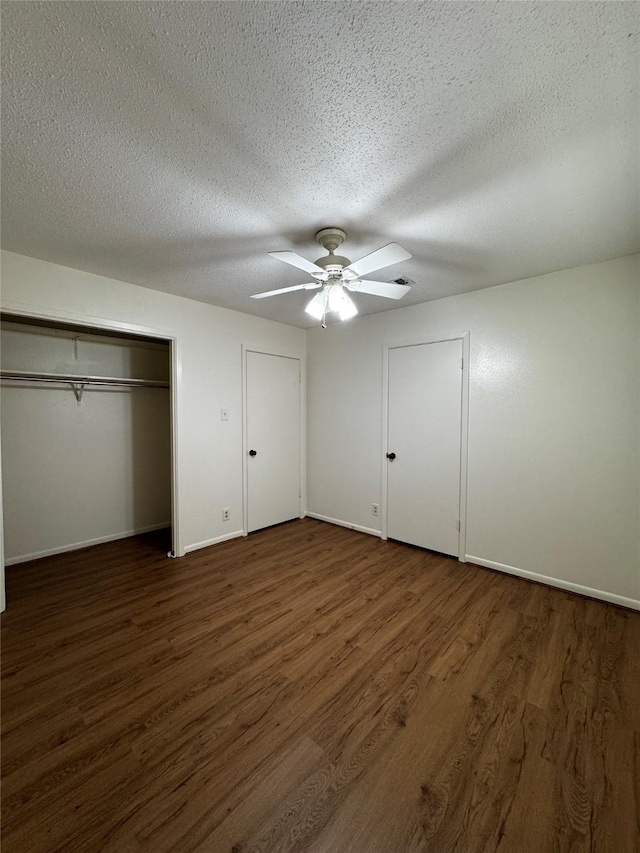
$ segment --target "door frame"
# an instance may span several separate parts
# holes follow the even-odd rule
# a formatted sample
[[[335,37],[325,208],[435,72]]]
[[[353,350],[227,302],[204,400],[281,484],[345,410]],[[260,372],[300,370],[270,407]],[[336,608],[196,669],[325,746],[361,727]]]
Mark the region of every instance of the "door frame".
[[[470,331],[436,334],[413,339],[383,344],[383,378],[382,399],[383,407],[381,457],[381,538],[387,540],[388,514],[388,463],[385,456],[388,450],[389,390],[389,350],[455,340],[462,340],[462,355],[461,426],[459,507],[460,528],[458,538],[458,561],[466,562],[467,483],[468,479],[468,439],[469,417],[469,373]]]
[[[181,395],[182,375],[181,357],[177,335],[174,331],[96,317],[57,310],[47,311],[36,310],[13,303],[7,303],[2,306],[2,314],[27,319],[31,318],[45,321],[67,323],[90,329],[128,333],[135,335],[140,335],[169,343],[171,368],[170,375],[170,411],[171,449],[170,457],[171,475],[171,507],[172,549],[167,555],[171,557],[183,557],[186,552],[180,535],[179,486],[179,463],[178,423],[179,401]]]
[[[248,437],[247,374],[247,356],[249,352],[265,355],[292,359],[299,361],[299,418],[300,440],[299,477],[299,518],[304,518],[306,514],[306,414],[306,364],[304,356],[288,351],[278,351],[242,344],[241,349],[242,371],[242,511],[243,515],[242,524],[242,536],[248,536]]]

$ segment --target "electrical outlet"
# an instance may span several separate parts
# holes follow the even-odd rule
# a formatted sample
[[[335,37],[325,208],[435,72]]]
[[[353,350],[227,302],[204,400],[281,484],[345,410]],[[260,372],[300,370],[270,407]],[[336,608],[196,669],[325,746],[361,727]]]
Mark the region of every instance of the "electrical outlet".
[[[378,503],[373,503],[372,506],[372,515],[375,516],[379,516],[380,512],[380,507]]]
[[[231,520],[230,519],[230,508],[223,508],[222,511],[222,518],[223,522]]]

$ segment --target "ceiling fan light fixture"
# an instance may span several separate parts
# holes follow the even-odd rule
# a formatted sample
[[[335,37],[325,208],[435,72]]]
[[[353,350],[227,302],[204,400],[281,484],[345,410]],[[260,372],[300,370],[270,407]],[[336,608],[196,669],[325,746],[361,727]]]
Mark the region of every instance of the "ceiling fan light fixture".
[[[328,297],[328,310],[332,312],[338,312],[342,306],[344,293],[340,284],[331,284],[327,287]]]
[[[315,295],[305,308],[305,312],[317,320],[321,320],[326,312],[326,292],[323,290]]]
[[[319,294],[318,292],[307,305],[304,311],[317,320],[323,320],[326,313],[332,312],[337,313],[342,321],[350,319],[358,313],[357,307],[339,283],[325,287]]]
[[[345,310],[340,311],[339,314],[341,321],[347,321],[355,316],[358,312],[354,305],[350,308]]]
[[[345,321],[350,319],[358,314],[358,310],[352,299],[345,293],[343,303],[338,311],[341,321]]]
[[[328,287],[328,310],[337,313],[342,321],[350,319],[358,313],[355,304],[346,292],[341,284],[333,284]]]

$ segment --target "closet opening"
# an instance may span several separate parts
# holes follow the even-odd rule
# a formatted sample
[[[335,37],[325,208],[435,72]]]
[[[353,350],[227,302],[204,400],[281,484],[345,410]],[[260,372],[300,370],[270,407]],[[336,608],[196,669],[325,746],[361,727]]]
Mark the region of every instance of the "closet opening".
[[[2,313],[0,317],[1,341],[1,409],[2,489],[5,565],[10,565],[144,533],[160,553],[178,555],[175,495],[175,340],[152,335],[21,315]]]

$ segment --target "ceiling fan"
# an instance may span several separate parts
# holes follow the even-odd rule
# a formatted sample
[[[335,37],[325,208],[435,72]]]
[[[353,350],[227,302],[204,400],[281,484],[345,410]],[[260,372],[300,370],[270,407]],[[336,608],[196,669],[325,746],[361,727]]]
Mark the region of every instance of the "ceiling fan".
[[[312,262],[291,251],[268,253],[274,257],[309,273],[315,280],[309,283],[302,284],[251,295],[255,300],[299,290],[319,290],[306,307],[306,312],[316,319],[322,321],[322,327],[326,328],[325,318],[327,313],[336,312],[343,321],[357,315],[357,307],[346,291],[359,292],[398,300],[410,290],[410,286],[403,284],[362,279],[363,275],[410,258],[411,254],[396,243],[390,243],[353,263],[348,258],[333,254],[347,236],[344,230],[333,227],[322,229],[316,233],[315,238],[330,254]]]

